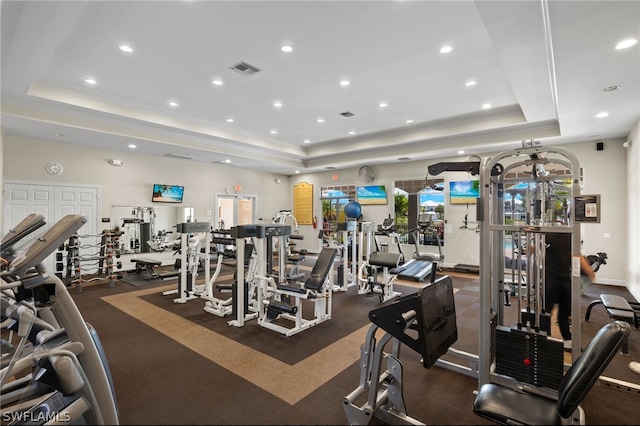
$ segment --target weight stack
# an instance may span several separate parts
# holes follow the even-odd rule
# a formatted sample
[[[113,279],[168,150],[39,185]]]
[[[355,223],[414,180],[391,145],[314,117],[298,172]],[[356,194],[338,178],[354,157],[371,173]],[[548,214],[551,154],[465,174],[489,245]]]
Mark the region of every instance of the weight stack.
[[[495,354],[496,368],[495,373],[514,378],[518,381],[526,383],[539,387],[545,387],[557,390],[562,379],[564,358],[562,341],[538,332],[498,326],[496,330],[496,346]]]

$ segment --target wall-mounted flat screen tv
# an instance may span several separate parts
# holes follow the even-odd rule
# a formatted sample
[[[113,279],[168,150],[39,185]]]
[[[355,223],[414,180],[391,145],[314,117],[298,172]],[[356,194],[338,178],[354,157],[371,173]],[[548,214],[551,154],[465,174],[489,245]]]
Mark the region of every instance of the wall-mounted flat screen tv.
[[[474,180],[470,181],[450,181],[449,186],[450,204],[475,204],[480,194],[479,189],[479,180]]]
[[[386,189],[385,185],[371,185],[369,186],[356,186],[356,195],[358,203],[362,205],[387,205],[387,196]]]
[[[152,198],[152,202],[177,203],[182,203],[183,199],[184,191],[184,187],[177,185],[172,185],[154,184]]]

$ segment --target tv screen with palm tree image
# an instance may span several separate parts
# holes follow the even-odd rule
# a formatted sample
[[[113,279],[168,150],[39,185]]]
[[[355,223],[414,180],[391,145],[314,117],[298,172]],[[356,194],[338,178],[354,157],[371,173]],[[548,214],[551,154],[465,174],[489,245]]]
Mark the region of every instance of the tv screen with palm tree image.
[[[449,186],[450,204],[476,204],[476,199],[480,196],[479,187],[479,180],[473,180],[471,181],[450,181]]]
[[[152,202],[177,203],[182,203],[183,199],[184,191],[184,187],[177,185],[172,185],[154,184],[152,198]]]
[[[387,196],[386,189],[385,185],[371,185],[369,186],[356,186],[356,195],[358,203],[362,205],[387,205]]]

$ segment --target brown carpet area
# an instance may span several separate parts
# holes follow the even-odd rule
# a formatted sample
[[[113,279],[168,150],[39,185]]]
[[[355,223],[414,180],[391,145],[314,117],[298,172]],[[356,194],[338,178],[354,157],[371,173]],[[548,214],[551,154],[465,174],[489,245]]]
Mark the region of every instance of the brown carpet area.
[[[230,317],[220,318],[203,311],[204,300],[193,300],[183,304],[172,303],[173,296],[163,296],[161,292],[177,286],[166,282],[136,287],[117,281],[115,289],[102,285],[86,285],[82,293],[71,292],[85,318],[97,329],[108,358],[115,385],[121,424],[347,424],[341,399],[357,387],[359,378],[358,357],[368,325],[368,311],[381,305],[378,298],[358,295],[355,286],[347,292],[334,292],[332,319],[286,339],[250,320],[243,328],[226,326]],[[404,394],[409,414],[427,424],[489,424],[471,412],[477,380],[437,367],[427,370],[422,367],[419,355],[405,346],[401,354],[404,370]],[[588,424],[639,424],[638,395],[597,384],[583,404]],[[453,347],[477,354],[478,276],[450,273],[454,281],[459,340]],[[640,360],[640,332],[633,330],[629,344],[630,358],[618,354],[604,375],[638,383],[640,378],[628,369],[629,360]],[[602,308],[595,307],[589,322],[582,325],[584,342],[609,320]],[[623,288],[595,286],[591,294],[582,296],[583,309],[602,291],[630,297]],[[408,295],[421,283],[403,282],[396,287]],[[301,269],[310,270],[314,259],[307,259]],[[517,308],[509,307],[514,316]]]

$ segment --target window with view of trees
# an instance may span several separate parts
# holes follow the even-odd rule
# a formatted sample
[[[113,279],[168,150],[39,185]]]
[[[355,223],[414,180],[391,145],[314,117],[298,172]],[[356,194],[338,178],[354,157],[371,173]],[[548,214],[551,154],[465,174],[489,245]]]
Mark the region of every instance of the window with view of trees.
[[[432,245],[438,244],[435,232],[443,245],[444,241],[444,206],[445,202],[444,179],[416,179],[396,181],[394,191],[395,216],[396,230],[401,242],[407,244],[413,243],[409,238],[409,232],[416,228],[420,230],[421,244]]]
[[[321,197],[323,222],[322,226],[325,231],[325,235],[335,230],[338,222],[345,222],[344,211],[344,205],[351,201],[355,201],[356,195],[355,185],[338,185],[334,186],[321,186]]]

